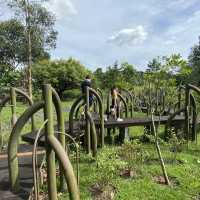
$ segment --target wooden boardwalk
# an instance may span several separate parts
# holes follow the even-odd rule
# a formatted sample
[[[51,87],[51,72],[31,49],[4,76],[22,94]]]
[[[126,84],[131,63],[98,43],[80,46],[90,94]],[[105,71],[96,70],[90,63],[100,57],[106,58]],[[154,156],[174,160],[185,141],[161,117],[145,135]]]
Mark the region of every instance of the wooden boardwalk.
[[[33,186],[33,181],[32,162],[32,148],[34,148],[30,145],[20,145],[18,157],[19,157],[20,181],[20,190],[19,192],[15,194],[10,191],[9,180],[8,165],[7,154],[0,154],[0,200],[27,200],[29,196]],[[40,161],[41,161],[42,155],[38,156]],[[41,155],[44,151],[40,151]]]
[[[122,120],[124,121],[117,121],[113,119],[110,119],[104,122],[104,127],[107,128],[120,128],[138,126],[142,126],[151,125],[152,123],[151,119],[150,117],[146,117],[144,118],[126,118]],[[22,137],[23,140],[32,144],[34,143],[37,131],[33,132],[31,132],[24,135]],[[85,124],[84,120],[83,122],[82,122],[74,120],[74,126],[75,134],[71,136],[74,137],[74,138],[80,134],[81,134],[80,126],[84,126]],[[155,116],[154,119],[156,124],[160,123],[161,124],[166,124],[168,120],[169,116],[162,116],[159,120],[159,117]],[[176,116],[172,121],[173,124],[179,124],[184,123],[185,118],[183,117],[185,116]],[[45,142],[45,138],[43,135],[38,142],[39,145],[43,146]],[[69,132],[69,122],[66,122],[65,124],[65,128],[66,132]],[[100,122],[97,118],[96,120],[94,120],[96,127],[100,127]],[[40,133],[44,135],[44,130]],[[56,127],[55,125],[55,129],[56,131]]]

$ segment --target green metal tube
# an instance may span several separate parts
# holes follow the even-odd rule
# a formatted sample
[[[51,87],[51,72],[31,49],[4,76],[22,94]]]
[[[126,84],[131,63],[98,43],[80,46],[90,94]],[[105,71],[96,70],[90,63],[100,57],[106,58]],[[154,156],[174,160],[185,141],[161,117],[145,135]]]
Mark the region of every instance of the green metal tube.
[[[124,105],[125,109],[125,116],[127,119],[128,115],[128,107],[126,102],[122,95],[118,94],[119,99],[120,98]]]
[[[2,125],[1,114],[3,108],[6,104],[6,103],[10,101],[10,96],[8,96],[4,97],[4,98],[0,103],[0,133],[2,129]]]
[[[45,105],[44,108],[44,120],[48,120],[48,122],[45,127],[46,148],[47,167],[47,175],[48,181],[47,179],[48,186],[48,190],[49,200],[57,200],[57,192],[56,175],[55,156],[55,154],[51,146],[49,145],[48,144],[48,137],[53,136],[54,136],[54,132],[53,115],[53,109],[52,96],[52,92],[51,85],[47,84],[43,86],[43,93]]]
[[[78,119],[78,114],[79,114],[80,108],[84,106],[84,101],[82,103],[80,102],[79,105],[76,107],[76,109],[75,109],[75,116],[74,117],[75,117],[75,119]],[[83,99],[84,100],[84,99]]]
[[[14,88],[15,92],[23,96],[28,102],[30,106],[33,105],[33,100],[27,95],[29,94],[27,94],[21,90],[17,88]],[[32,131],[35,131],[36,129],[34,116],[31,117],[32,127]]]
[[[168,128],[169,128],[171,124],[173,119],[182,112],[185,112],[185,108],[182,108],[178,110],[171,115],[168,120],[165,126],[165,137],[167,137],[168,133]]]
[[[8,145],[8,159],[9,175],[11,187],[12,192],[13,191],[18,191],[19,189],[19,170],[17,153],[18,149],[19,140],[21,132],[24,126],[32,115],[45,106],[43,102],[39,102],[37,103],[36,103],[27,109],[20,117],[13,128],[11,133]]]
[[[193,95],[191,93],[190,96],[190,100],[192,107],[192,114],[193,112],[192,117],[192,141],[195,141],[197,138],[196,126],[197,124],[197,110],[196,101]]]
[[[12,86],[10,89],[11,104],[11,110],[12,114],[11,119],[12,126],[13,128],[17,120],[16,111],[16,93],[14,88]]]
[[[76,110],[78,105],[79,105],[81,101],[85,99],[85,97],[86,96],[82,95],[78,98],[77,98],[71,107],[69,114],[69,131],[71,135],[73,135],[73,131],[74,127],[73,128],[74,122],[73,124],[74,118],[74,114]]]
[[[129,102],[131,111],[131,115],[129,116],[133,117],[133,104],[134,98],[132,94],[129,90],[123,88],[122,91],[126,92],[128,94],[130,101]],[[128,110],[129,112],[129,109]]]
[[[104,145],[104,134],[105,136],[104,129],[104,108],[103,103],[101,98],[95,90],[91,88],[89,88],[89,92],[91,92],[96,98],[98,102],[99,106],[100,123],[100,130],[101,142],[100,140],[101,144],[101,147],[105,146]]]
[[[185,134],[187,141],[188,144],[189,140],[189,136],[190,128],[189,115],[190,99],[190,90],[188,86],[186,86],[185,95]]]
[[[93,120],[91,115],[90,112],[86,112],[86,115],[90,123],[91,128],[92,142],[92,146],[91,144],[92,148],[92,151],[93,157],[96,157],[97,153],[97,138],[96,129],[95,125],[94,120]]]
[[[103,93],[101,89],[99,88],[97,88],[97,91],[100,96],[103,102]]]
[[[59,96],[55,90],[56,89],[52,88],[53,101],[55,108],[57,117],[58,125],[58,131],[62,133],[61,135],[60,133],[58,137],[60,142],[64,149],[65,149],[65,125],[63,113],[62,108],[62,104]],[[60,191],[65,191],[67,189],[66,186],[65,181],[64,174],[63,170],[62,165],[63,164],[59,163],[60,175]]]
[[[111,97],[110,92],[107,96],[106,106],[107,108],[106,107],[107,113],[110,113],[110,103]]]
[[[91,141],[90,136],[91,138],[90,133],[90,125],[89,120],[86,116],[86,130],[85,139],[86,143],[85,141],[86,146],[86,150],[89,155],[91,148]],[[89,103],[89,87],[87,87],[86,90],[86,102],[85,117],[86,115],[89,111],[90,106]]]
[[[61,162],[64,170],[64,173],[68,187],[69,190],[70,200],[79,200],[80,198],[80,196],[78,186],[71,163],[64,149],[60,143],[59,142],[54,135],[50,134],[51,135],[47,135],[47,137],[48,141],[55,152],[57,156]],[[56,196],[56,198],[54,200],[58,198]]]

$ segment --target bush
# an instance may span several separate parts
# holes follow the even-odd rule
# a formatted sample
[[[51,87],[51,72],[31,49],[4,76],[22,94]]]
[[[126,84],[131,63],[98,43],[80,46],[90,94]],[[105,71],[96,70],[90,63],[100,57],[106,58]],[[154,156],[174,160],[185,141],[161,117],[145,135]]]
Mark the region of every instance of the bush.
[[[63,100],[70,100],[76,98],[78,98],[81,94],[81,93],[80,89],[72,89],[70,90],[66,90],[64,91],[62,96]]]

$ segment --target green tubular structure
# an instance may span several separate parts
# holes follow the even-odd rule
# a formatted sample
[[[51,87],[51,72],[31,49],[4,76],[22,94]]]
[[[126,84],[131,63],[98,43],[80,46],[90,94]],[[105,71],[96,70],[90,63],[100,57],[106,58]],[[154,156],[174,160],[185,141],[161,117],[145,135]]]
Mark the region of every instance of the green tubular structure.
[[[87,87],[86,90],[86,94],[85,99],[86,97],[85,101],[86,103],[85,114],[86,118],[86,122],[85,133],[86,131],[85,138],[85,147],[88,154],[90,153],[91,147],[91,142],[90,129],[90,125],[89,120],[86,115],[89,111],[90,110],[89,99],[89,87]]]
[[[189,97],[191,97],[190,92],[191,90],[196,92],[199,96],[200,94],[200,88],[197,87],[193,85],[189,84],[187,85],[186,86],[186,90],[185,88],[186,93],[185,102],[185,109],[186,107],[185,114],[186,114],[185,121],[185,131],[188,141],[189,139],[189,134],[190,126],[189,117],[189,113],[190,101],[193,100]],[[194,112],[195,116],[193,119],[193,124],[195,120],[196,122],[196,112],[195,114]],[[196,127],[195,128],[196,130]]]
[[[8,159],[9,175],[11,187],[12,192],[13,191],[18,191],[19,189],[19,174],[18,159],[17,154],[19,141],[21,132],[24,126],[32,115],[37,112],[44,107],[44,103],[43,102],[39,102],[34,104],[30,107],[23,113],[15,124],[12,130],[9,141],[8,146]]]
[[[196,128],[197,124],[197,110],[196,101],[193,95],[191,93],[190,95],[190,101],[192,105],[192,113],[193,111],[192,118],[192,141],[198,140],[197,139],[197,129],[196,131],[197,127]]]
[[[81,101],[77,107],[76,106],[75,115],[75,119],[78,119],[78,115],[80,110],[80,108],[84,106],[84,99],[83,97],[83,102],[81,104]]]
[[[165,126],[165,137],[169,136],[168,135],[168,130],[171,124],[173,119],[178,115],[180,115],[180,113],[185,112],[185,108],[182,108],[180,109],[171,115],[168,120]]]
[[[26,93],[21,90],[17,88],[11,87],[10,90],[10,95],[5,97],[1,103],[0,104],[1,108],[0,106],[0,113],[7,102],[11,101],[11,105],[12,119],[11,118],[12,122],[12,126],[14,126],[15,122],[17,121],[16,112],[16,107],[17,107],[16,103],[17,95],[16,95],[17,93],[21,95],[28,101],[29,105],[29,106],[33,105],[33,101],[31,99]],[[32,127],[32,131],[36,130],[35,129],[35,127],[34,116],[31,117]]]
[[[181,94],[182,90],[185,90],[185,87],[182,85],[181,84],[178,88],[178,109],[182,108],[181,107]]]
[[[21,90],[17,88],[14,88],[14,89],[16,92],[17,93],[21,95],[28,101],[29,105],[29,106],[33,105],[33,100],[27,95],[29,94],[27,94]],[[35,131],[35,123],[34,116],[31,117],[32,127],[32,131]]]
[[[124,104],[125,112],[125,116],[127,119],[128,115],[128,107],[126,102],[123,96],[119,94],[118,95],[118,96],[123,103]]]
[[[41,132],[48,120],[46,120],[40,127],[37,132],[34,143],[32,154],[32,160],[33,172],[34,188],[35,200],[39,200],[39,188],[38,173],[37,169],[36,169],[38,165],[37,162],[37,144],[40,137]]]
[[[110,113],[110,106],[111,98],[110,91],[107,96],[106,107],[107,114],[108,113]]]
[[[17,120],[16,111],[16,93],[14,88],[12,86],[10,89],[10,93],[11,105],[11,109],[12,117],[11,120],[12,126],[13,128]]]
[[[97,91],[100,96],[103,102],[103,93],[101,89],[99,88],[97,88]]]
[[[130,110],[131,110],[130,114],[132,114],[129,116],[133,117],[133,104],[134,98],[132,94],[129,90],[123,88],[122,91],[126,92],[128,94],[130,101]],[[129,112],[129,109],[128,110]]]
[[[52,93],[53,101],[55,108],[57,117],[58,127],[58,131],[62,133],[58,135],[59,140],[64,149],[65,149],[65,125],[64,118],[62,110],[62,104],[59,96],[55,90],[54,88],[50,88],[52,89]],[[62,164],[60,163],[59,167],[60,169],[60,191],[64,191],[66,190],[66,186],[65,182],[64,173],[62,168]]]
[[[73,135],[74,125],[73,120],[74,122],[74,113],[76,112],[77,108],[81,102],[82,101],[85,99],[84,95],[82,95],[78,98],[77,98],[71,107],[69,114],[69,131],[71,135]]]
[[[2,129],[1,130],[2,127],[1,114],[2,111],[4,106],[6,105],[6,103],[10,101],[10,96],[8,96],[4,97],[4,98],[0,103],[0,132]]]
[[[64,168],[64,173],[68,187],[70,198],[72,200],[80,200],[80,196],[78,186],[75,175],[74,174],[72,166],[70,161],[65,151],[62,146],[59,142],[54,135],[51,134],[47,136],[48,141],[55,152],[58,158],[62,164],[63,170]],[[57,197],[53,199],[51,198],[53,200],[57,199]],[[50,179],[48,182],[53,180]]]
[[[45,104],[44,107],[44,119],[45,121],[48,120],[48,122],[45,126],[45,131],[46,145],[46,149],[47,167],[47,176],[48,190],[49,200],[57,200],[57,192],[56,175],[55,156],[55,154],[52,147],[48,143],[48,137],[54,136],[54,132],[53,115],[52,90],[51,85],[47,84],[48,85],[44,85],[43,90],[43,95]]]
[[[100,144],[102,148],[104,145],[104,109],[103,102],[101,98],[97,92],[93,89],[88,87],[87,89],[88,91],[88,96],[90,92],[92,94],[96,97],[98,104],[99,108],[100,122],[100,138],[101,136]],[[88,103],[89,101],[89,95],[87,99]]]
[[[96,157],[97,153],[97,137],[95,124],[90,113],[91,112],[86,112],[86,116],[88,119],[90,123],[92,136],[92,153],[93,157]]]

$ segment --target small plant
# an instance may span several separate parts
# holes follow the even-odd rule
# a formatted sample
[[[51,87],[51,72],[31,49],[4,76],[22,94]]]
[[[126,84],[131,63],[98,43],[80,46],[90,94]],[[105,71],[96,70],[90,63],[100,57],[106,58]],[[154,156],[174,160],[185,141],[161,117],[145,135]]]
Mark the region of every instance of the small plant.
[[[115,184],[115,181],[119,170],[126,166],[126,162],[121,160],[116,151],[114,148],[108,148],[110,149],[104,148],[99,154],[97,160],[97,176],[96,178],[98,183],[103,187],[105,187],[110,184]]]
[[[127,166],[129,170],[136,170],[139,163],[140,167],[141,165],[144,161],[147,154],[142,147],[141,143],[137,140],[132,140],[134,141],[125,141],[125,142],[122,146],[119,151],[119,155],[127,162]]]
[[[174,132],[173,131],[169,140],[170,150],[171,154],[172,152],[173,162],[175,162],[176,161],[177,155],[179,152],[182,152],[185,144],[185,140],[182,138],[178,138]]]

